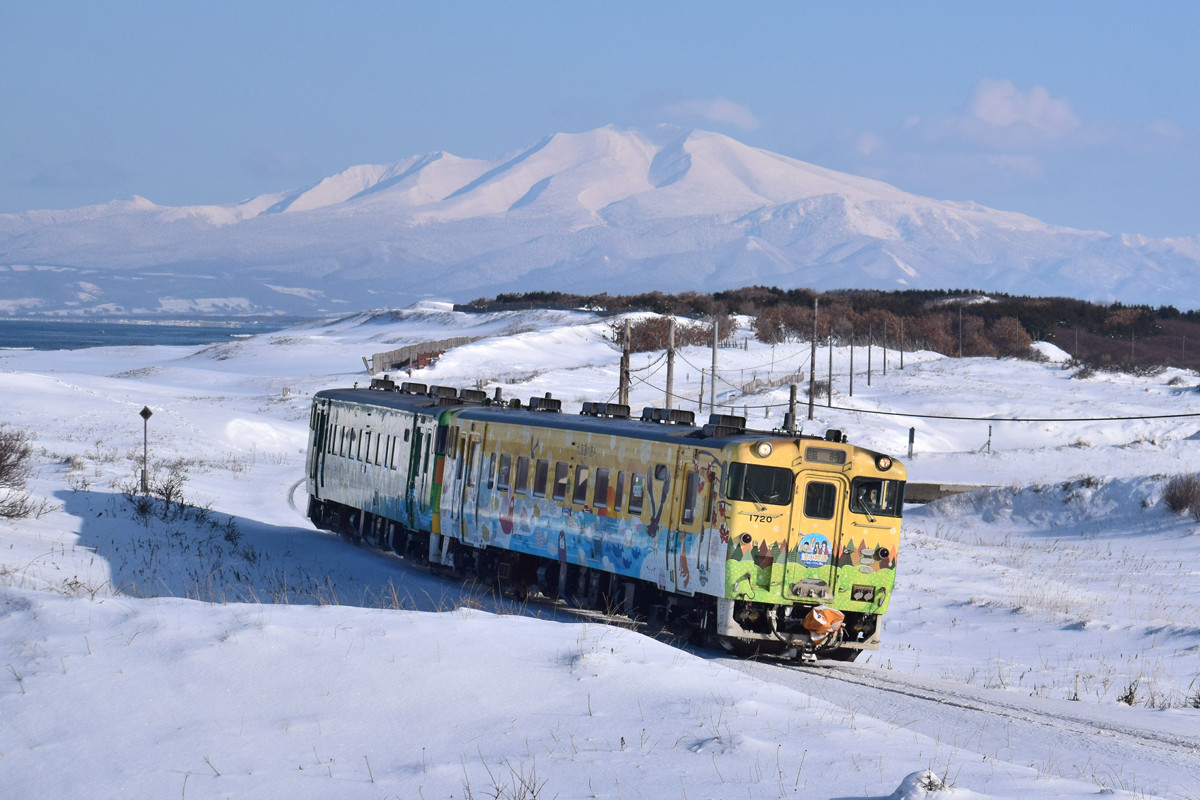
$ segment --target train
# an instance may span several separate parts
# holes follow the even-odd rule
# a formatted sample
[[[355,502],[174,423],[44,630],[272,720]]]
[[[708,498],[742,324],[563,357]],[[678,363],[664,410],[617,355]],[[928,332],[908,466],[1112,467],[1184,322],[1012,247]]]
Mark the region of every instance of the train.
[[[851,444],[839,429],[819,435],[796,433],[793,426],[767,431],[749,429],[743,416],[713,413],[702,425],[688,409],[647,407],[636,417],[625,404],[586,401],[578,414],[566,413],[551,394],[521,402],[476,390],[393,381],[384,375],[364,387],[321,389],[312,400],[305,470],[309,517],[315,526],[419,561],[432,569],[479,579],[506,594],[590,610],[740,653],[772,653],[807,661],[823,658],[848,661],[879,645],[880,621],[891,601],[898,561],[906,471],[893,457]]]

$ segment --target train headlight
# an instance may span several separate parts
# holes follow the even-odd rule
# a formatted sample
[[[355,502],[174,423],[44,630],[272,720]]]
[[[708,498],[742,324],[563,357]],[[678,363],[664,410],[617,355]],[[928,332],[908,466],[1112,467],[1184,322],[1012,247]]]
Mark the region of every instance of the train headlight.
[[[772,451],[772,446],[769,442],[761,441],[754,446],[754,451],[757,456],[761,458],[765,458],[771,455]]]
[[[876,465],[879,471],[887,471],[892,467],[893,463],[892,458],[885,455],[881,455],[876,460]]]

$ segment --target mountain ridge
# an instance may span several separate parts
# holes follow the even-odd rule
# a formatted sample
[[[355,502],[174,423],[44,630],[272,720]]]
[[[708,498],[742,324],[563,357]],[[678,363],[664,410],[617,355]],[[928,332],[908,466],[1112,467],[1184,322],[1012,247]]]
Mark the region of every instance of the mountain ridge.
[[[549,288],[572,292],[717,290],[756,283],[819,289],[963,288],[1200,308],[1200,237],[1159,239],[1058,227],[1015,212],[912,195],[881,181],[839,172],[753,147],[721,134],[660,127],[640,131],[607,126],[582,133],[558,133],[494,160],[468,159],[439,150],[383,164],[357,165],[296,190],[262,194],[232,204],[168,207],[137,197],[78,209],[0,214],[0,299],[0,314],[21,315],[194,312],[320,314],[387,305],[405,305],[428,296],[464,301],[489,294]]]

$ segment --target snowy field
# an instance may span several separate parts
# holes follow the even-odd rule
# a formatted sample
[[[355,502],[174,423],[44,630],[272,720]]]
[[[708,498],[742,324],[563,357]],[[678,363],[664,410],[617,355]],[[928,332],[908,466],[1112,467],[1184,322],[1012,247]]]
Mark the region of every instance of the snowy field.
[[[885,376],[877,349],[868,387],[865,350],[855,351],[854,397],[848,397],[848,350],[833,352],[834,406],[818,403],[806,433],[842,428],[853,442],[889,452],[907,462],[910,480],[995,486],[905,510],[903,564],[879,649],[854,663],[803,668],[678,649],[644,635],[533,606],[519,608],[314,529],[304,517],[303,469],[309,398],[317,389],[365,381],[363,355],[450,336],[481,336],[411,378],[527,398],[551,392],[573,413],[582,401],[615,399],[619,353],[605,337],[610,322],[585,313],[535,312],[467,316],[427,303],[414,309],[315,324],[211,347],[102,348],[60,352],[0,351],[1,419],[35,436],[37,518],[0,522],[0,797],[564,798],[1200,798],[1200,523],[1167,510],[1160,498],[1167,476],[1200,470],[1200,377],[1171,370],[1155,377],[1075,376],[1047,345],[1048,362],[946,358],[930,353],[890,354]],[[781,424],[787,386],[744,396],[741,385],[808,370],[808,343],[766,346],[751,339],[719,353],[718,403],[766,429]],[[634,356],[633,408],[663,404],[664,363],[658,353]],[[676,390],[693,409],[710,352],[689,347],[677,365]],[[152,484],[174,501],[136,502],[146,405]],[[1197,413],[1198,417],[1009,423],[996,418],[1068,419]],[[982,418],[974,421],[875,415],[872,411]],[[818,349],[818,378],[828,370],[828,350]]]

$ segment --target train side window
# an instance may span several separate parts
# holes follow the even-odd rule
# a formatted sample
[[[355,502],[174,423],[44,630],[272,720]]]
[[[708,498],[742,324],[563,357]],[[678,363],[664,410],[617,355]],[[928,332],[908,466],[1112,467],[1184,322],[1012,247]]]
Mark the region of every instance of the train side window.
[[[548,477],[549,462],[544,459],[540,459],[536,462],[534,483],[532,489],[533,495],[537,497],[544,497],[546,494],[546,488]]]
[[[495,453],[489,455],[487,466],[487,487],[489,490],[493,489],[495,485],[496,463],[497,458]]]
[[[699,478],[699,474],[694,471],[688,471],[685,481],[685,488],[684,501],[682,513],[682,522],[689,525],[694,523],[695,518],[695,510],[698,492]]]
[[[411,433],[410,429],[405,428],[404,433],[403,440],[406,442],[410,441],[410,437]]]
[[[353,457],[357,460],[362,460],[362,446],[364,435],[356,430],[351,432],[351,434]]]
[[[553,499],[558,500],[564,499],[567,493],[568,481],[569,464],[565,462],[556,462],[553,492]]]
[[[625,487],[626,475],[625,471],[619,471],[617,477],[614,496],[614,511],[620,511],[622,507],[623,496]]]
[[[598,508],[607,508],[608,504],[608,495],[610,470],[605,468],[596,468],[595,489],[593,500],[593,505]]]
[[[573,496],[573,502],[576,504],[586,504],[588,487],[590,474],[590,468],[584,465],[577,465],[576,470],[576,478]]]
[[[497,477],[497,485],[500,490],[507,490],[510,486],[510,479],[512,463],[512,456],[508,454],[501,454],[499,461],[499,471]]]
[[[837,487],[833,484],[821,482],[808,482],[805,489],[804,516],[813,519],[832,519],[836,510]]]
[[[529,473],[529,458],[522,456],[517,459],[514,487],[516,493],[523,495],[527,494]]]
[[[638,473],[633,473],[631,481],[630,494],[628,508],[630,514],[637,515],[641,515],[643,507],[645,491],[645,475]]]

